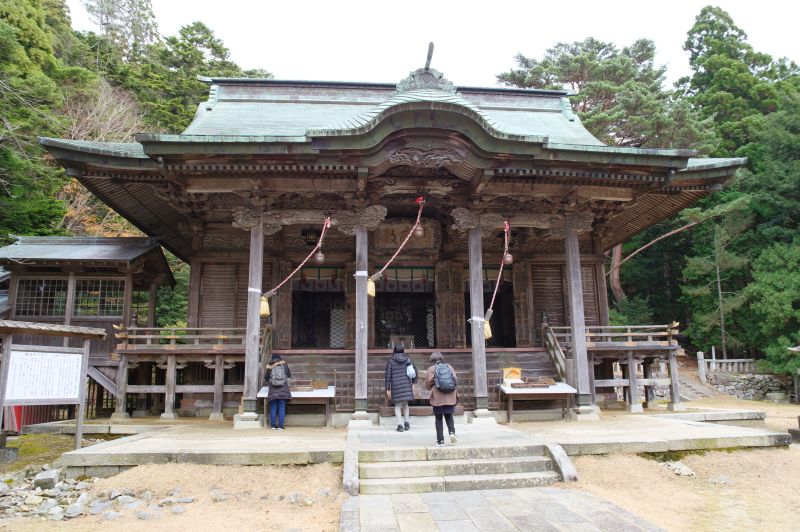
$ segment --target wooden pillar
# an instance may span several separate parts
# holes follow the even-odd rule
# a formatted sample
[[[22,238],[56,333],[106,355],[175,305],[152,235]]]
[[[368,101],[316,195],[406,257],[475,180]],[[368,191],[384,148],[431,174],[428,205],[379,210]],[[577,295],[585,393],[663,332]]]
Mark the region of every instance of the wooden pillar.
[[[488,410],[488,399],[485,344],[485,339],[483,330],[484,318],[483,284],[481,227],[470,229],[468,239],[470,290],[470,305],[471,327],[472,355],[474,378],[474,390],[476,410]]]
[[[19,280],[18,273],[12,272],[11,276],[9,289],[8,296],[8,303],[10,306],[10,312],[8,316],[8,320],[14,320],[16,311],[16,299],[18,288]]]
[[[131,324],[132,314],[133,281],[133,273],[127,273],[125,280],[123,306],[123,326],[128,327],[135,324]]]
[[[369,334],[367,282],[369,274],[368,269],[368,235],[366,227],[356,226],[356,260],[355,283],[356,292],[355,299],[355,393],[355,411],[359,413],[366,412],[367,406],[367,387],[368,347]]]
[[[658,364],[659,359],[650,357],[651,358],[645,358],[643,364],[643,375],[645,379],[652,379],[657,378],[657,373],[654,369],[655,364]],[[650,409],[656,407],[656,397],[655,393],[656,387],[655,385],[644,385],[645,395],[645,400],[644,407]]]
[[[148,311],[147,328],[154,328],[156,323],[156,313],[157,293],[158,285],[152,282],[149,288],[148,299]]]
[[[264,236],[263,212],[259,220],[250,230],[250,251],[247,308],[246,340],[245,351],[245,367],[243,401],[244,411],[239,420],[249,422],[257,420],[256,408],[259,379],[259,357],[260,321],[259,308],[262,289]]]
[[[214,386],[213,409],[208,420],[215,421],[220,421],[224,420],[223,413],[224,373],[224,356],[218,353],[215,358],[214,371]]]
[[[188,312],[187,321],[188,327],[200,327],[199,313],[202,267],[202,263],[199,257],[193,257],[190,261],[190,268],[188,302]]]
[[[570,216],[565,217],[567,275],[571,331],[572,335],[572,350],[576,373],[576,387],[578,391],[576,398],[576,414],[592,414],[596,409],[592,401],[590,386],[588,357],[585,332],[585,320],[578,234],[572,226]]]
[[[88,368],[91,346],[91,341],[88,337],[83,339],[83,346],[81,368],[79,390],[79,401],[76,416],[75,448],[79,450],[82,446],[83,429],[85,418],[87,394]]]
[[[128,359],[127,355],[121,355],[117,372],[117,392],[115,412],[111,416],[112,419],[122,420],[127,419],[130,417],[126,410],[127,404],[128,369]]]
[[[69,274],[67,295],[65,307],[64,325],[71,325],[74,314],[75,301],[76,281],[76,277],[74,272],[70,272]],[[63,346],[65,347],[69,346],[69,337],[63,337]]]
[[[6,390],[8,382],[8,378],[11,352],[11,347],[13,339],[13,334],[8,334],[3,339],[3,350],[2,361],[0,364],[0,431],[3,431],[4,413]]]
[[[677,363],[675,350],[671,350],[669,353],[669,365],[670,381],[671,401],[668,405],[668,409],[675,411],[684,410],[685,406],[681,403],[680,394],[680,389]]]
[[[175,408],[176,374],[176,356],[171,354],[167,356],[167,366],[165,378],[165,404],[164,413],[161,414],[161,419],[172,420],[176,419]]]
[[[637,362],[632,351],[627,351],[627,371],[629,383],[629,388],[627,411],[631,413],[643,413],[643,409],[640,403],[640,398],[638,389]]]

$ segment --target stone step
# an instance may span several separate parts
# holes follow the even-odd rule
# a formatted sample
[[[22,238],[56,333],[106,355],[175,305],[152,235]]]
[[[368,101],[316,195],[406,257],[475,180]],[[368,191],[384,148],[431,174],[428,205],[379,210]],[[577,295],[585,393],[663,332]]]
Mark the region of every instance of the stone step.
[[[407,478],[416,477],[467,475],[500,474],[530,472],[553,471],[553,465],[549,458],[542,456],[498,458],[467,460],[440,460],[418,461],[378,462],[361,464],[359,470],[360,478],[365,479]]]
[[[545,453],[543,445],[505,445],[489,447],[461,446],[407,448],[381,449],[363,449],[359,451],[359,463],[435,460],[464,460],[537,456],[543,456]]]
[[[360,494],[385,494],[416,493],[440,491],[459,491],[493,489],[504,489],[547,486],[551,485],[561,480],[559,475],[551,470],[541,472],[525,472],[521,473],[441,476],[421,477],[394,479],[365,479],[360,481]]]

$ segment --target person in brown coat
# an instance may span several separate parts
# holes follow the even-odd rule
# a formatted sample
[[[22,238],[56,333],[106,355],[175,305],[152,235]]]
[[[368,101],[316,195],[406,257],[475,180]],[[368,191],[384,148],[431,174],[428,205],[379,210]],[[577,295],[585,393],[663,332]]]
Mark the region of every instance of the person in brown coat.
[[[454,425],[453,414],[457,403],[456,376],[454,369],[450,365],[445,363],[441,352],[433,352],[430,357],[431,366],[427,370],[425,385],[427,390],[431,390],[429,402],[433,408],[437,438],[436,447],[444,447],[443,424],[443,417],[447,425],[451,444],[457,442]]]

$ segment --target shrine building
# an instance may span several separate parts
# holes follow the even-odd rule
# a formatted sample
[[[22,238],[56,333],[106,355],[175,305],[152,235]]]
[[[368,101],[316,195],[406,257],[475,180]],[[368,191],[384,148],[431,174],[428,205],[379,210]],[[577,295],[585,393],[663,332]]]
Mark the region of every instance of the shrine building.
[[[745,160],[697,158],[693,150],[606,147],[589,133],[572,110],[567,91],[455,86],[434,69],[422,67],[397,84],[203,78],[210,90],[191,124],[181,134],[143,133],[131,144],[45,138],[40,141],[65,169],[101,200],[191,267],[187,326],[162,329],[127,318],[116,344],[105,356],[118,365],[112,386],[120,416],[133,410],[133,395],[139,410],[156,408],[165,415],[209,415],[216,420],[240,410],[242,423],[254,419],[265,358],[273,351],[288,361],[293,378],[336,385],[335,411],[346,416],[376,413],[384,406],[383,369],[392,344],[403,343],[418,366],[425,367],[431,351],[441,351],[458,372],[461,405],[478,416],[504,410],[506,401],[498,389],[502,367],[522,367],[523,374],[564,380],[578,390],[570,407],[575,416],[592,415],[603,396],[625,386],[630,410],[641,410],[638,385],[644,385],[646,402],[657,385],[670,385],[677,405],[675,324],[610,327],[603,253],[723,187]],[[259,318],[259,298],[291,273],[317,244],[326,217],[331,221],[318,259],[307,262],[270,300],[271,317]],[[505,265],[491,318],[492,338],[484,340],[482,322],[504,257],[504,222],[509,222],[511,264]],[[415,222],[418,197],[425,197],[420,230],[375,283],[375,298],[367,294],[368,279],[388,262]],[[644,364],[644,382],[629,370],[625,379],[613,378],[612,362],[631,368]],[[18,302],[24,291],[12,280],[9,296],[12,318],[20,315]],[[662,362],[672,375],[656,375]]]

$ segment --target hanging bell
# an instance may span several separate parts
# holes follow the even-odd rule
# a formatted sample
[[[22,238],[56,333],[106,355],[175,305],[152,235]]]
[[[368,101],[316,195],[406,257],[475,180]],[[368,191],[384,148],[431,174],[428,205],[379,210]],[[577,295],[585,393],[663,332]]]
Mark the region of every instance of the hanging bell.
[[[260,302],[259,313],[260,317],[270,317],[270,310],[269,306],[268,299],[264,294],[260,298]]]
[[[424,237],[424,229],[422,225],[423,224],[417,224],[415,227],[413,232],[415,237],[420,238]]]
[[[503,261],[505,265],[512,265],[514,260],[512,254],[508,252],[506,252],[503,256]]]
[[[325,260],[325,256],[323,252],[320,250],[314,256],[314,260],[316,264],[323,264]]]

